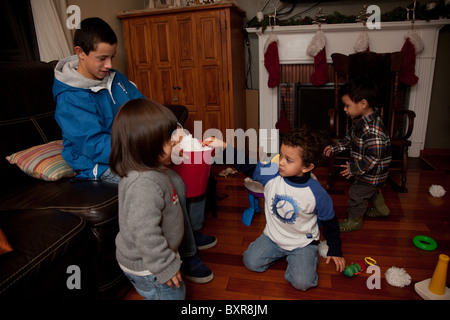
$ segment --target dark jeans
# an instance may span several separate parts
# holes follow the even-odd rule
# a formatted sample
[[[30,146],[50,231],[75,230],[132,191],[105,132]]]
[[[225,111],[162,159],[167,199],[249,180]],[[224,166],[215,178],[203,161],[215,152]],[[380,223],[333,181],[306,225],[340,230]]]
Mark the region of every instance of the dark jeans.
[[[363,216],[366,210],[368,205],[368,201],[372,199],[378,192],[378,188],[361,184],[355,184],[355,183],[350,186],[349,192],[350,200],[348,200],[348,212],[349,218],[359,218]]]

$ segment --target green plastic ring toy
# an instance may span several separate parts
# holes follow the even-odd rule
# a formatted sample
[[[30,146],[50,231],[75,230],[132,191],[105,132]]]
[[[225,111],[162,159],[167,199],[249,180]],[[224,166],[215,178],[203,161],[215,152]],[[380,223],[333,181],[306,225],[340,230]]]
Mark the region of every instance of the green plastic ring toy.
[[[435,240],[427,236],[419,235],[415,237],[414,236],[413,241],[414,245],[420,249],[428,251],[432,251],[436,249],[437,248],[437,244]]]

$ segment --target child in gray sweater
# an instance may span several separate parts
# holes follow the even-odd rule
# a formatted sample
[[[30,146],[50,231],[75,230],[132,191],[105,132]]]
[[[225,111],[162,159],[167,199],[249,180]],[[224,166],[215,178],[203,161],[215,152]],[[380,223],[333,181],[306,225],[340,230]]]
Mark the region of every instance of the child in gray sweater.
[[[185,287],[180,274],[181,259],[178,253],[178,247],[182,241],[184,228],[183,213],[178,196],[170,181],[170,176],[176,174],[165,166],[171,163],[171,154],[174,143],[171,139],[172,134],[177,128],[177,119],[168,108],[146,98],[128,101],[117,113],[112,129],[110,163],[111,170],[120,177],[119,184],[119,224],[120,230],[116,238],[116,257],[120,266],[139,294],[148,300],[181,300],[185,298]]]

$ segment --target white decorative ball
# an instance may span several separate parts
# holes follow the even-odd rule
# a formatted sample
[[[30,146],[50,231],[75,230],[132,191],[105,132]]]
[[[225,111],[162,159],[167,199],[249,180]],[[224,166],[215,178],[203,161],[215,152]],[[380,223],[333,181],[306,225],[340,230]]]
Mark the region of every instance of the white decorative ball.
[[[390,285],[401,288],[410,284],[411,282],[411,277],[403,268],[391,267],[385,272],[385,276],[386,280]]]
[[[429,189],[429,193],[434,197],[441,197],[445,195],[446,191],[441,185],[431,185],[431,187]]]

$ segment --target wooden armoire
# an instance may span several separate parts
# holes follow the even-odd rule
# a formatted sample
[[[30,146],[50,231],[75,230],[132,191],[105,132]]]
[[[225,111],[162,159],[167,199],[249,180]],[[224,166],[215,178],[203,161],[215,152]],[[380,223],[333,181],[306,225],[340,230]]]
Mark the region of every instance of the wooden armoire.
[[[220,129],[224,138],[226,129],[246,129],[245,65],[243,27],[243,18],[246,13],[231,3],[157,10],[149,9],[119,13],[118,18],[122,19],[127,60],[128,76],[131,81],[135,82],[141,92],[147,97],[165,105],[176,104],[187,106],[189,115],[184,127],[193,134],[194,121],[202,121],[202,133],[208,129]]]

